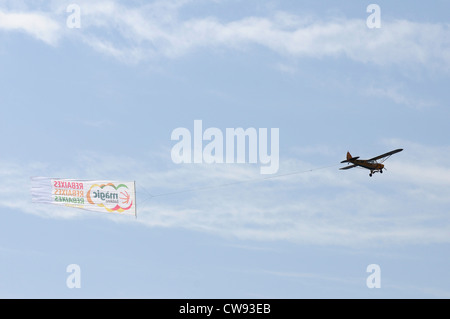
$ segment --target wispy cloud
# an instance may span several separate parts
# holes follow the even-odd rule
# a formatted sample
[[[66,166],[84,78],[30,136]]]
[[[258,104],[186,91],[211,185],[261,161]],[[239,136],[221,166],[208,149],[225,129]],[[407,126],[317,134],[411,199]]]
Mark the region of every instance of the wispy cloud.
[[[86,19],[98,20],[98,16],[102,16],[102,25],[111,30],[116,30],[116,39],[112,41],[114,50],[110,47],[106,48],[105,53],[113,53],[122,52],[123,56],[135,59],[139,56],[150,59],[156,56],[175,58],[196,50],[207,48],[213,49],[223,47],[236,50],[247,50],[256,45],[273,51],[283,56],[302,58],[303,57],[344,57],[360,62],[382,65],[405,64],[403,63],[426,65],[436,64],[447,69],[449,65],[450,35],[445,25],[416,23],[403,20],[384,22],[383,28],[375,31],[367,28],[364,20],[350,19],[337,19],[333,21],[312,20],[307,22],[301,17],[280,12],[268,17],[248,17],[233,21],[223,21],[213,16],[183,20],[179,19],[173,8],[160,12],[162,16],[154,17],[147,8],[132,9],[115,5],[106,14],[90,9]],[[133,49],[131,53],[128,45],[119,46],[120,40],[129,43]],[[105,40],[100,36],[96,40],[102,44]]]
[[[61,35],[61,27],[49,14],[41,12],[11,12],[5,11],[0,8],[0,30],[9,31],[19,31],[27,33],[40,40],[50,45],[56,45]]]
[[[450,224],[447,217],[448,201],[444,191],[450,187],[450,172],[441,163],[423,171],[422,163],[409,159],[419,157],[428,147],[417,145],[415,149],[408,149],[408,157],[389,160],[388,170],[385,174],[369,178],[365,172],[341,172],[337,167],[281,177],[269,180],[261,180],[256,167],[245,165],[196,165],[168,166],[129,158],[107,157],[92,154],[79,158],[69,171],[62,169],[50,172],[51,176],[71,178],[87,178],[136,179],[138,192],[138,222],[150,227],[181,228],[210,233],[220,236],[261,241],[277,240],[320,245],[340,245],[347,246],[416,243],[450,243]],[[5,185],[0,193],[0,205],[11,209],[53,218],[82,218],[90,214],[75,209],[31,204],[28,185],[30,177],[46,170],[29,163],[15,164],[3,163],[0,177]],[[314,167],[314,163],[307,163],[294,158],[282,160],[280,173],[306,170]],[[124,216],[112,216],[116,221],[135,222]]]
[[[292,58],[312,57],[316,58],[333,57],[344,57],[362,63],[373,63],[379,65],[420,65],[428,68],[450,70],[450,33],[446,25],[438,23],[422,23],[403,20],[384,21],[381,29],[368,29],[364,19],[351,19],[339,18],[323,21],[317,18],[307,18],[280,11],[267,16],[251,16],[228,21],[212,16],[185,18],[180,14],[187,7],[202,4],[189,1],[157,1],[147,4],[133,6],[114,1],[79,1],[82,17],[81,29],[73,31],[55,23],[67,14],[62,4],[55,2],[50,12],[28,11],[18,13],[14,16],[3,13],[3,29],[22,29],[32,35],[48,43],[54,44],[59,37],[76,37],[97,51],[128,63],[136,63],[161,58],[177,58],[199,50],[221,48],[236,50],[251,50],[255,45],[275,52],[281,56]],[[286,70],[285,64],[281,64],[283,70]],[[392,92],[385,92],[392,97]]]
[[[369,96],[381,98],[385,98],[392,101],[397,104],[418,109],[422,109],[431,107],[437,105],[437,103],[430,100],[426,100],[412,96],[408,94],[401,92],[400,88],[396,87],[387,87],[383,88],[379,87],[374,87],[372,86],[363,92]]]

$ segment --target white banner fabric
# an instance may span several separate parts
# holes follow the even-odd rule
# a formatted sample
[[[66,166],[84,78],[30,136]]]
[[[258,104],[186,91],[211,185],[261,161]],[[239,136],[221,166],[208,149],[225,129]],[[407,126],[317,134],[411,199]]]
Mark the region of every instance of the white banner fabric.
[[[134,182],[110,181],[64,179],[44,177],[31,177],[32,189],[31,187],[32,201],[35,203],[44,203],[79,208],[92,211],[123,214],[130,215],[136,215],[136,195]]]

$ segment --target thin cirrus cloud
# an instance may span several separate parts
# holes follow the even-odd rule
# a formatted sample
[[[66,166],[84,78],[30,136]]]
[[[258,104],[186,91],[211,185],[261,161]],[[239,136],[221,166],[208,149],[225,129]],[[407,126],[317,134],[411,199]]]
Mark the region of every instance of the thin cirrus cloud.
[[[445,25],[418,23],[403,20],[383,22],[383,28],[375,30],[367,28],[364,19],[338,19],[331,21],[311,20],[283,12],[279,12],[269,17],[247,17],[232,21],[222,21],[216,17],[206,17],[182,20],[178,18],[173,8],[164,12],[158,18],[151,14],[148,9],[139,10],[113,5],[104,13],[98,5],[95,10],[88,10],[86,20],[98,21],[94,25],[101,25],[104,29],[115,30],[114,37],[106,38],[100,35],[89,35],[88,44],[100,51],[118,57],[134,59],[144,59],[162,56],[171,58],[178,57],[190,52],[204,48],[227,48],[237,50],[245,50],[254,45],[274,51],[283,56],[298,57],[335,57],[344,56],[352,60],[365,63],[369,62],[381,65],[406,63],[433,64],[448,69],[450,58],[450,35]],[[120,43],[125,41],[126,45],[121,47]]]
[[[86,158],[80,157],[71,169],[51,170],[44,165],[29,163],[11,163],[3,162],[0,177],[6,186],[0,188],[0,206],[21,212],[33,214],[47,218],[74,218],[103,217],[99,214],[88,213],[80,210],[31,203],[28,186],[30,177],[39,174],[70,178],[96,178],[102,176],[110,176],[115,179],[135,179],[138,193],[138,219],[130,219],[125,216],[102,215],[117,222],[137,222],[150,228],[157,227],[204,232],[223,237],[260,241],[285,241],[298,243],[322,245],[338,245],[352,247],[364,245],[396,245],[408,243],[450,243],[450,225],[448,221],[448,201],[445,192],[449,185],[449,170],[437,162],[428,168],[415,159],[425,152],[439,154],[442,159],[449,156],[447,149],[429,147],[402,141],[407,148],[408,156],[389,159],[387,173],[369,178],[366,171],[339,171],[337,166],[311,172],[304,169],[314,168],[314,164],[292,158],[281,161],[283,172],[305,171],[301,174],[294,174],[264,181],[255,167],[244,165],[200,166],[196,165],[171,166],[149,165],[145,159],[139,160],[91,154]],[[101,164],[92,169],[91,160]],[[130,161],[133,165],[123,165]]]
[[[0,30],[21,30],[49,44],[55,44],[62,37],[75,37],[95,50],[128,63],[137,63],[158,58],[177,58],[198,50],[220,48],[245,51],[255,46],[264,48],[275,52],[282,56],[298,58],[307,57],[344,57],[362,63],[373,63],[378,65],[413,64],[442,69],[448,71],[450,64],[450,33],[446,25],[439,23],[424,23],[401,20],[383,21],[381,29],[369,29],[364,18],[360,19],[351,19],[339,18],[323,21],[317,18],[303,17],[280,11],[268,16],[251,16],[229,21],[224,21],[217,17],[211,16],[188,18],[180,18],[183,8],[194,4],[190,1],[158,1],[148,4],[134,7],[111,1],[80,1],[81,19],[81,28],[77,30],[70,29],[58,22],[64,21],[60,16],[68,16],[66,8],[55,4],[50,12],[33,11],[9,13],[1,9]]]
[[[402,92],[402,90],[394,85],[389,85],[391,86],[383,88],[381,87],[374,87],[372,86],[363,90],[363,94],[365,94],[368,96],[385,98],[392,101],[396,104],[402,105],[416,109],[424,109],[432,107],[438,105],[438,103],[432,100],[427,100],[415,97],[414,98],[410,92],[409,94]]]

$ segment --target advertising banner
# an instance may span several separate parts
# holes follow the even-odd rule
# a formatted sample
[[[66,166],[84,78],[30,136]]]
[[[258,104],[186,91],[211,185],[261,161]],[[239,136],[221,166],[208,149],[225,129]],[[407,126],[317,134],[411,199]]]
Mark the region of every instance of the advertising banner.
[[[45,177],[31,177],[32,188],[31,190],[33,203],[44,203],[79,208],[92,211],[123,214],[132,215],[136,215],[136,207],[135,182],[117,181],[83,180],[53,178]]]

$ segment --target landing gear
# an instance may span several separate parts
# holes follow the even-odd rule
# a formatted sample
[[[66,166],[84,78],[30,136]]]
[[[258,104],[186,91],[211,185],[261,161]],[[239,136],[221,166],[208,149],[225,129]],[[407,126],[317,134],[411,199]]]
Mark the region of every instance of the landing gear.
[[[378,169],[380,170],[371,170],[369,174],[369,175],[371,178],[373,174],[379,172],[379,173],[383,173],[383,169]]]

